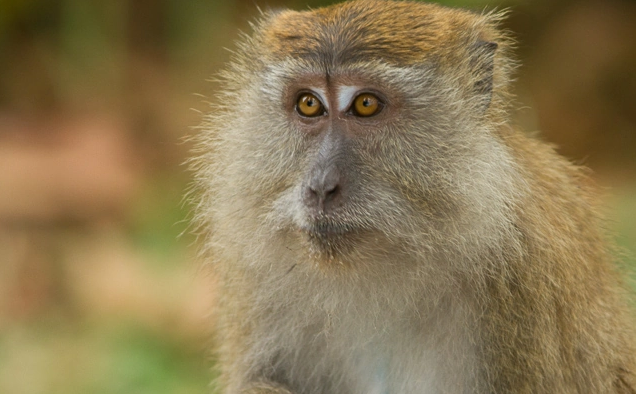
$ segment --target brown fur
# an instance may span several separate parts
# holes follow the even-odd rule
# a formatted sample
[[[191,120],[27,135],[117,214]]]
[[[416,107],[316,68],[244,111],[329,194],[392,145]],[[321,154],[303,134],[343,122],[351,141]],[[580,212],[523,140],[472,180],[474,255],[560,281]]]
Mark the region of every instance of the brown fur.
[[[266,13],[250,37],[245,37],[226,73],[219,103],[202,129],[195,166],[198,190],[197,213],[205,238],[205,254],[219,280],[218,351],[224,392],[257,394],[374,393],[636,393],[635,337],[626,292],[615,268],[596,203],[595,189],[583,170],[560,158],[550,146],[507,125],[508,84],[513,66],[508,54],[511,41],[496,28],[501,14],[482,15],[422,3],[372,0],[350,2],[311,11]],[[306,208],[300,200],[301,183],[313,162],[321,159],[318,147],[328,136],[326,130],[347,130],[343,140],[349,162],[346,202],[328,224],[344,235],[318,239],[305,230]],[[322,85],[331,101],[334,85],[368,86],[386,95],[387,107],[372,120],[350,120],[344,115],[312,123],[298,120],[293,108],[296,91]]]

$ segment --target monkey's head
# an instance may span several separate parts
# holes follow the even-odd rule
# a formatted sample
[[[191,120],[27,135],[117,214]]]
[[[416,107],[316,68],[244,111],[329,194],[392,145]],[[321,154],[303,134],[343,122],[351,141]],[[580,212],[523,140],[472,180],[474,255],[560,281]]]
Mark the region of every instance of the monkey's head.
[[[224,237],[223,243],[261,244],[263,248],[280,246],[321,261],[360,262],[371,254],[448,253],[456,249],[487,247],[488,242],[497,238],[508,215],[515,169],[499,130],[504,121],[505,87],[511,63],[503,56],[508,42],[495,28],[499,15],[480,15],[423,3],[368,0],[350,2],[312,11],[268,13],[254,27],[254,34],[240,42],[237,54],[224,75],[224,88],[205,130],[199,182],[210,192],[201,212],[213,223],[215,237]],[[283,242],[273,242],[271,237],[282,237]]]

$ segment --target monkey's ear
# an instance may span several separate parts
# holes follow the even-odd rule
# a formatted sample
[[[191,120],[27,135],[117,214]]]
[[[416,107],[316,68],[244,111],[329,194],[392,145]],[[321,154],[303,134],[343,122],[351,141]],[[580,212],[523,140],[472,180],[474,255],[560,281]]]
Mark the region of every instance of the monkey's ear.
[[[480,40],[473,44],[470,49],[470,65],[474,78],[473,91],[480,101],[480,107],[484,112],[490,104],[492,96],[495,53],[498,47],[497,42],[484,41]]]

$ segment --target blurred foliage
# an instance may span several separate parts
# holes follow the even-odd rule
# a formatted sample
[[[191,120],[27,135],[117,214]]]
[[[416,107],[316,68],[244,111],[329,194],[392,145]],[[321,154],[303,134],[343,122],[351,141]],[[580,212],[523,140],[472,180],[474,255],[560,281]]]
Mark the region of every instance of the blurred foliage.
[[[150,255],[152,261],[162,265],[169,264],[174,260],[176,256],[184,253],[184,249],[194,244],[194,237],[189,231],[189,217],[183,196],[184,192],[187,188],[187,181],[184,177],[161,179],[148,181],[133,205],[132,213],[130,218],[128,234],[133,242],[138,245]]]
[[[317,7],[337,2],[320,0],[0,0],[0,182],[12,181],[10,192],[0,183],[0,393],[24,394],[79,393],[202,393],[214,379],[213,362],[209,357],[208,313],[213,297],[213,283],[198,275],[193,236],[187,232],[188,208],[182,201],[190,176],[183,165],[191,146],[184,139],[199,122],[217,86],[208,80],[228,60],[234,41],[261,9]],[[539,130],[568,157],[591,165],[603,185],[612,185],[611,215],[627,264],[636,267],[636,47],[636,4],[627,0],[535,0],[445,0],[437,3],[481,10],[511,8],[504,25],[518,40],[519,69],[517,122],[526,130]]]
[[[197,347],[181,339],[148,330],[133,323],[120,322],[116,325],[98,326],[48,320],[7,332],[0,338],[0,389],[3,393],[22,394],[32,393],[61,394],[81,394],[85,393],[104,394],[150,393],[155,394],[167,393],[190,394],[206,392],[214,376]]]

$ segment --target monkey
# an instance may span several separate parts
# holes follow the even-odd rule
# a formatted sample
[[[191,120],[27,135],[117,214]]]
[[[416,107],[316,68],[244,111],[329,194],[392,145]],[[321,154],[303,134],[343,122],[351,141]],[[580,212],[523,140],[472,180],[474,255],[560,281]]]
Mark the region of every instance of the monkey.
[[[217,282],[219,296],[214,318],[221,391],[232,394],[614,393],[636,393],[636,350],[630,290],[622,278],[589,172],[558,155],[553,146],[519,129],[509,120],[513,96],[509,89],[516,64],[511,54],[514,40],[500,26],[506,12],[474,12],[414,1],[355,0],[317,9],[265,11],[244,37],[222,75],[217,101],[199,129],[192,167],[195,175],[195,220],[202,235],[202,253]]]

